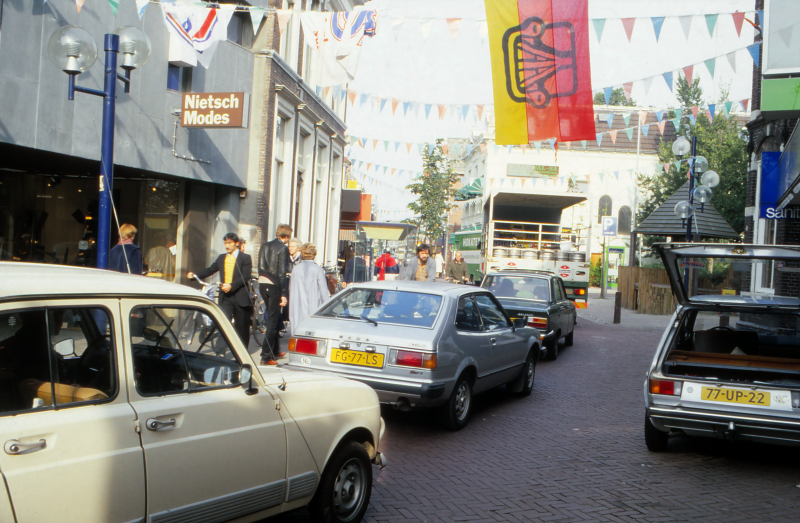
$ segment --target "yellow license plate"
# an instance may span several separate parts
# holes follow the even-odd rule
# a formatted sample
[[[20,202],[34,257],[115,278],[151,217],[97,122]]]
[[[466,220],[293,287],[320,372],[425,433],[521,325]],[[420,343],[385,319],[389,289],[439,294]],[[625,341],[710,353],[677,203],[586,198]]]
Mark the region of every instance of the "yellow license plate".
[[[383,368],[384,354],[370,353],[356,351],[337,349],[332,349],[331,354],[331,363],[338,363],[362,366],[374,367]]]
[[[770,406],[771,394],[763,392],[738,390],[721,387],[702,387],[701,392],[701,400],[743,404],[758,406]]]

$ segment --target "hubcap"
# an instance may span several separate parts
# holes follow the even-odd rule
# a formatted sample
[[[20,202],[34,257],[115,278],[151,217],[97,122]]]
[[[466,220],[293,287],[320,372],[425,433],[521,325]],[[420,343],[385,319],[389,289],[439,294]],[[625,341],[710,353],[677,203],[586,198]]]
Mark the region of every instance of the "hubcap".
[[[354,458],[345,463],[340,470],[335,482],[334,487],[333,499],[335,511],[341,521],[349,521],[355,517],[362,507],[365,494],[365,472],[362,462]]]
[[[535,371],[535,367],[533,363],[534,362],[529,361],[528,363],[527,374],[527,388],[531,388],[533,387]]]
[[[456,393],[455,404],[455,410],[456,416],[459,421],[463,420],[466,416],[468,412],[470,401],[470,397],[469,386],[466,382],[462,382],[459,387]]]

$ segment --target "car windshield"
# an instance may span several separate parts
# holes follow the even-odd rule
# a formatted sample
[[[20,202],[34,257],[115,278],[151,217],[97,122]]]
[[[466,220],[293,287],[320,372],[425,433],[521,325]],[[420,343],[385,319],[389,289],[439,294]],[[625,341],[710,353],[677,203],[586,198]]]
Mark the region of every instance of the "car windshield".
[[[499,298],[512,298],[539,301],[549,301],[549,287],[547,279],[539,277],[510,276],[488,275],[487,282],[484,286]]]
[[[430,328],[433,324],[439,311],[442,300],[441,296],[423,293],[363,288],[354,288],[336,297],[319,312],[316,316],[357,319],[363,318],[367,321]]]

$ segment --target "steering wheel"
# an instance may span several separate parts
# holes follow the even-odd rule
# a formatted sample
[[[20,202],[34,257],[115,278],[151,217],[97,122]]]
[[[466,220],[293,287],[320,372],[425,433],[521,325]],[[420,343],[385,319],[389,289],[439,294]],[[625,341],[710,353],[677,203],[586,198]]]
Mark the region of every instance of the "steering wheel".
[[[706,330],[712,331],[715,330],[728,330],[734,332],[736,332],[736,330],[730,326],[728,325],[720,325],[712,327],[711,328]]]
[[[110,335],[103,335],[91,342],[81,355],[77,367],[76,376],[76,380],[81,386],[88,387],[97,388],[98,383],[108,375],[107,368],[111,343],[111,339]]]

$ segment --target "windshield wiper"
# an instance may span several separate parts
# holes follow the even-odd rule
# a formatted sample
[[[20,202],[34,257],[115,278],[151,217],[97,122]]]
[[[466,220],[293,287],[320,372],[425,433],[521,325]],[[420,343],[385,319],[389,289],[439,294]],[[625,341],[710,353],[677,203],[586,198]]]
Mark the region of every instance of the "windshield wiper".
[[[355,319],[361,319],[365,321],[369,322],[375,325],[376,326],[378,326],[378,322],[374,320],[362,315],[360,316],[348,315],[338,314],[334,316],[338,317],[336,318]]]

